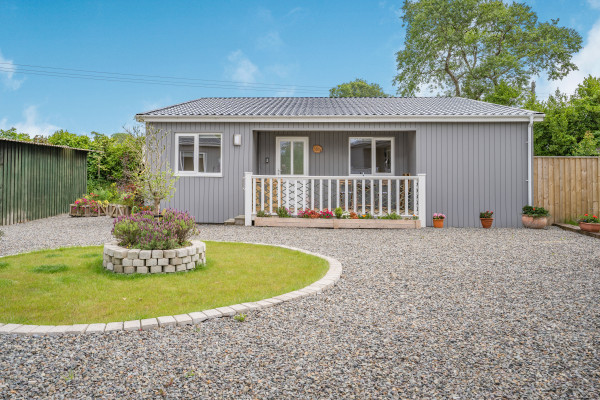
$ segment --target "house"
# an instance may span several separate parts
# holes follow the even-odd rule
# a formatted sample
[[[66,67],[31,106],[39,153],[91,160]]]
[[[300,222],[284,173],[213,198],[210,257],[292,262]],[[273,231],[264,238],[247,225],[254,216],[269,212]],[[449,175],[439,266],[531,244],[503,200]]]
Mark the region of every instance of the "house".
[[[278,206],[286,206],[294,212],[303,208],[342,208],[352,211],[382,214],[393,212],[408,216],[414,215],[430,226],[433,212],[447,214],[447,225],[457,227],[477,227],[480,210],[495,210],[495,227],[519,227],[521,206],[533,202],[532,158],[533,154],[532,131],[533,121],[542,121],[544,114],[462,98],[436,97],[337,98],[272,97],[268,98],[203,98],[138,114],[136,119],[168,132],[167,155],[171,167],[179,177],[174,198],[163,205],[189,211],[201,223],[220,223],[239,215],[247,215],[246,222],[260,210],[273,213]]]

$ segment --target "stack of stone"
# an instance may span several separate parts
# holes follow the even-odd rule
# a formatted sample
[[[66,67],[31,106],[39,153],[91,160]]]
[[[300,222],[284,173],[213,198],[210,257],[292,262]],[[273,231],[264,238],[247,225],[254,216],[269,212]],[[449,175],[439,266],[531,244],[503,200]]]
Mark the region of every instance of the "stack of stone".
[[[167,273],[183,271],[194,269],[197,264],[205,264],[205,252],[206,248],[204,243],[200,241],[191,241],[191,245],[183,248],[168,250],[150,250],[130,249],[119,246],[115,243],[109,243],[104,245],[104,251],[103,266],[108,270],[118,273],[132,274],[133,273]]]

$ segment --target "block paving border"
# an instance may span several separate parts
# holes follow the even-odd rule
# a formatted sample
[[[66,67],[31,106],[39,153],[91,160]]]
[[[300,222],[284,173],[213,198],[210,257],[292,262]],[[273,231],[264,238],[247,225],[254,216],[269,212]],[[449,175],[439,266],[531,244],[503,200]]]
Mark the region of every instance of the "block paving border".
[[[40,335],[81,334],[99,334],[116,331],[135,331],[155,329],[161,327],[170,327],[197,324],[204,321],[217,318],[233,316],[237,314],[266,308],[296,299],[317,294],[328,288],[332,287],[341,278],[342,266],[338,260],[324,255],[289,246],[260,243],[236,242],[248,244],[278,247],[298,251],[324,259],[329,262],[329,269],[325,276],[312,284],[301,289],[259,301],[238,304],[190,313],[171,316],[164,316],[139,320],[116,322],[67,325],[26,325],[10,323],[6,324],[0,323],[0,334]]]

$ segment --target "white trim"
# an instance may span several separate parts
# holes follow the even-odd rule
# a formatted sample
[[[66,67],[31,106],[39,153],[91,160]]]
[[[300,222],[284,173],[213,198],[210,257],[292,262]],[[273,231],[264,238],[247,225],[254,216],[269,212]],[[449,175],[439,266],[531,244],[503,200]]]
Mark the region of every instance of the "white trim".
[[[527,179],[528,195],[528,205],[535,206],[533,203],[533,183],[533,153],[533,130],[534,118],[532,113],[530,119],[528,126],[528,141],[527,139],[528,153],[527,155],[528,159],[527,163],[528,169]]]
[[[175,133],[174,158],[175,162],[174,175],[182,177],[223,177],[223,134],[219,132],[195,132],[189,133]],[[198,156],[200,153],[198,150],[199,135],[219,136],[220,140],[220,153],[219,158],[220,168],[220,172],[217,173],[213,172],[206,172],[202,173],[198,172]],[[194,172],[186,171],[179,171],[179,137],[187,137],[194,137]],[[205,154],[204,161],[204,168],[206,171],[206,153],[202,152]]]
[[[351,172],[352,168],[351,163],[351,139],[371,139],[371,174],[364,174],[370,176],[394,176],[395,172],[395,138],[393,137],[362,136],[353,136],[348,138],[348,176],[365,176],[362,174],[354,174]],[[391,172],[389,173],[378,173],[374,171],[376,163],[376,141],[383,141],[387,140],[391,141],[391,148],[392,152],[391,157],[391,166],[390,164]]]
[[[294,175],[295,174],[285,175],[281,174],[281,165],[280,167],[281,159],[280,160],[281,153],[280,144],[283,139],[283,141],[298,142],[303,142],[304,146],[304,158],[303,173],[299,175],[309,175],[309,156],[308,158],[309,151],[308,147],[309,143],[309,137],[283,136],[276,136],[276,175],[287,176],[299,176],[298,174]],[[291,158],[291,172],[293,172],[293,143],[290,150]]]
[[[494,122],[529,122],[530,114],[518,116],[492,115],[487,116],[477,115],[451,116],[341,116],[227,116],[172,116],[168,115],[160,116],[154,116],[136,115],[135,119],[139,122],[214,122],[222,123],[231,122],[274,123],[292,123],[296,122],[307,123],[346,123],[350,122],[365,123],[375,123],[379,122],[392,123],[439,122],[475,122],[479,123]],[[545,114],[532,114],[534,122],[539,122],[544,120]]]

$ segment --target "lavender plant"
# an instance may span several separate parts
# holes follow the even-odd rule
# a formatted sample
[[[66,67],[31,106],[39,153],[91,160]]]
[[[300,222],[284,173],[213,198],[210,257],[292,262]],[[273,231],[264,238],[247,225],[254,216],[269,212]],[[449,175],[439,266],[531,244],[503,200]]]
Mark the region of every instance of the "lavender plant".
[[[163,249],[171,249],[185,246],[189,240],[193,235],[198,233],[194,218],[186,212],[168,209],[164,211],[161,219],[155,219],[152,211],[145,211],[129,216],[122,216],[115,219],[112,233],[117,238],[119,245],[131,248],[138,248],[146,250]]]

